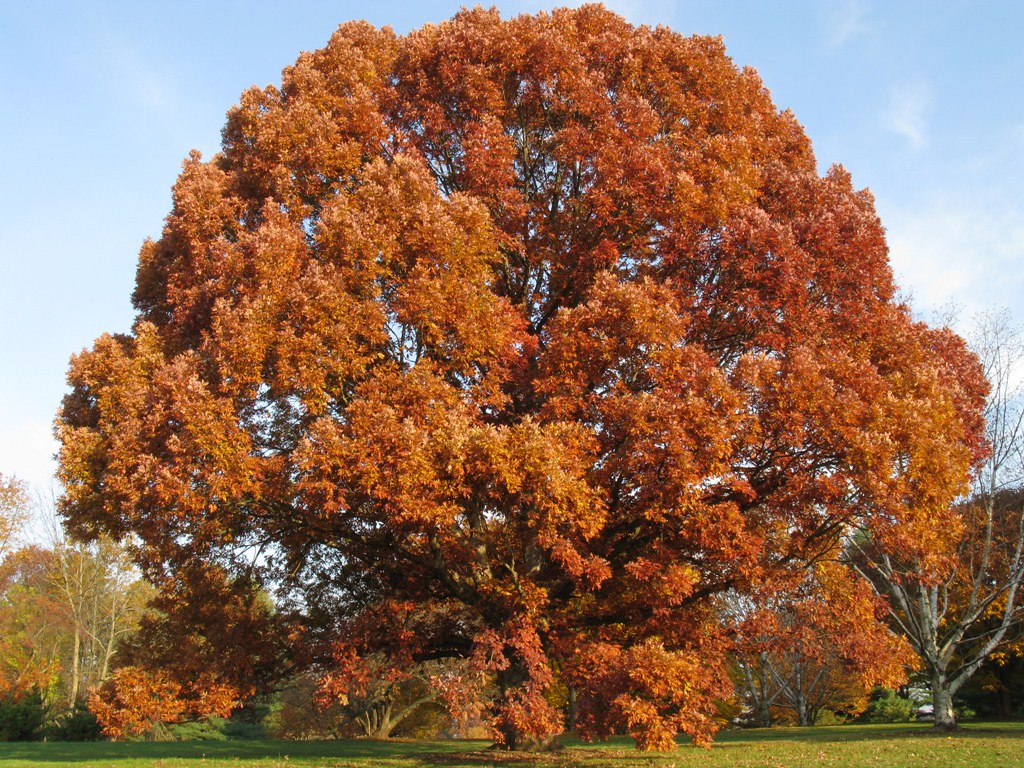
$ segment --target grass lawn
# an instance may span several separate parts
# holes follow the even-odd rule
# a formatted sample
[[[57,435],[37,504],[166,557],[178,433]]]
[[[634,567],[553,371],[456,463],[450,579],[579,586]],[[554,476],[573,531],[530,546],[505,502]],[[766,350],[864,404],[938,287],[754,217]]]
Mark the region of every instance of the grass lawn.
[[[408,742],[339,741],[321,742],[227,741],[154,743],[0,743],[0,768],[21,768],[25,766],[147,768],[303,768],[310,766],[334,768],[569,768],[803,768],[820,766],[842,768],[996,768],[1024,766],[1024,723],[972,724],[953,735],[936,734],[926,725],[885,725],[779,729],[722,733],[711,751],[684,746],[671,753],[643,754],[632,749],[628,740],[618,739],[606,744],[590,745],[568,740],[569,748],[556,754],[532,756],[486,751],[486,742]]]

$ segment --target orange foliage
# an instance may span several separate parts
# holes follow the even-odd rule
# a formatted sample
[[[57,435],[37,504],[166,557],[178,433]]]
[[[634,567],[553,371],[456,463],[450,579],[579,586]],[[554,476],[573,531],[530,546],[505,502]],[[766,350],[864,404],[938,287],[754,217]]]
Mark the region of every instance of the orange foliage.
[[[597,644],[581,649],[570,673],[570,679],[579,679],[585,687],[580,689],[581,703],[578,729],[585,738],[607,738],[620,724],[635,738],[640,749],[666,751],[674,748],[677,732],[688,733],[700,746],[710,746],[711,737],[716,729],[714,700],[726,698],[731,690],[719,658],[702,654],[698,649],[668,650],[659,638],[648,638],[639,644],[626,649],[609,644]]]
[[[89,696],[89,707],[101,725],[106,736],[115,739],[148,733],[156,726],[178,723],[188,717],[200,719],[216,715],[225,718],[238,703],[238,691],[231,686],[203,676],[185,685],[180,684],[161,671],[152,671],[130,666],[123,666],[116,670],[110,679]]]
[[[908,671],[918,665],[915,653],[904,637],[894,634],[884,621],[887,611],[885,600],[876,596],[869,583],[846,566],[831,562],[821,562],[795,587],[783,588],[754,600],[733,596],[729,609],[743,694],[760,719],[770,710],[777,719],[780,714],[802,725],[812,725],[818,713],[825,710],[857,716],[866,706],[873,686],[896,688],[906,683]]]
[[[0,472],[0,555],[6,552],[29,517],[29,500],[27,483],[13,476],[5,476]]]
[[[548,701],[560,666],[587,695],[595,734],[625,724],[649,747],[664,747],[678,728],[704,743],[713,735],[712,701],[722,691],[725,647],[710,600],[728,588],[762,584],[830,548],[848,522],[866,523],[883,539],[941,557],[949,538],[943,511],[964,488],[979,448],[977,365],[957,341],[914,322],[895,296],[883,233],[868,192],[855,190],[842,167],[820,176],[809,143],[792,114],[777,110],[754,70],[735,68],[720,40],[631,25],[598,5],[506,19],[480,8],[401,37],[361,22],[342,25],[324,49],[302,55],[277,87],[247,91],[228,117],[222,154],[185,161],[163,235],[141,249],[134,302],[139,314],[130,334],[104,337],[73,360],[59,426],[64,516],[76,534],[138,535],[140,557],[152,572],[203,560],[257,573],[297,597],[314,638],[344,617],[410,604],[454,618],[428,640],[380,641],[412,659],[458,657],[482,666],[461,678],[475,696],[484,670],[498,687],[487,709],[500,737],[511,747],[561,729],[561,715]]]
[[[255,693],[265,692],[290,675],[294,667],[287,657],[289,647],[294,641],[291,621],[274,610],[266,594],[244,579],[232,579],[220,568],[200,563],[178,570],[176,578],[163,580],[136,632],[122,643],[115,659],[116,665],[134,669],[139,676],[149,675],[179,687],[178,695],[191,713],[217,713],[230,710]]]
[[[60,651],[70,631],[65,612],[50,583],[54,553],[37,546],[28,546],[7,554],[0,563],[0,689],[0,696],[18,700],[32,690],[49,691],[63,670]]]

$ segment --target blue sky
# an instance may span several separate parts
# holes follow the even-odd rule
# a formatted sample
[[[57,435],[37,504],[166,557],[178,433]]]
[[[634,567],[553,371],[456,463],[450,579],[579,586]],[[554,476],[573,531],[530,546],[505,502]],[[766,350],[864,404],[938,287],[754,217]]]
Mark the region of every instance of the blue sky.
[[[0,131],[0,473],[20,475],[38,488],[48,488],[53,467],[51,424],[65,389],[67,359],[105,331],[127,331],[133,318],[130,303],[138,247],[146,236],[158,237],[181,161],[193,147],[208,156],[217,150],[224,114],[248,85],[273,83],[301,51],[323,46],[338,23],[359,17],[403,32],[453,16],[460,2],[267,2],[237,0],[153,3],[0,0],[0,67],[5,83]],[[757,68],[779,107],[791,108],[808,131],[822,168],[840,162],[852,172],[856,185],[872,189],[889,236],[892,262],[899,280],[921,315],[954,301],[964,317],[989,307],[1009,307],[1019,323],[1024,319],[1024,58],[1020,43],[1024,4],[1010,0],[773,0],[617,0],[605,4],[636,23],[665,24],[683,33],[721,34],[735,62]],[[539,2],[499,2],[505,16],[553,7]]]

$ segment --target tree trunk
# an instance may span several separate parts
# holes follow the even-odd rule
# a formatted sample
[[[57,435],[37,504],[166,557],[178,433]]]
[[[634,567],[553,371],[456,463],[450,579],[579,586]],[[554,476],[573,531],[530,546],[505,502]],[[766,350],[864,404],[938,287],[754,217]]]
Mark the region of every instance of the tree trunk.
[[[404,719],[424,705],[437,700],[438,694],[431,689],[426,695],[400,706],[396,712],[395,707],[395,700],[389,696],[386,700],[369,708],[362,714],[356,718],[366,738],[385,740],[390,738],[392,733]]]
[[[365,737],[370,739],[385,740],[389,738],[396,724],[391,717],[393,705],[390,701],[386,703],[372,708],[365,713],[359,720]]]
[[[537,736],[524,733],[518,729],[506,719],[500,719],[496,727],[502,738],[500,742],[492,745],[491,749],[503,749],[512,751],[531,752],[542,752],[557,751],[563,748],[557,740],[557,734],[551,734],[543,736]],[[513,661],[508,668],[499,672],[497,678],[500,694],[499,702],[504,703],[507,695],[515,690],[527,680],[528,675],[524,666],[517,661]]]
[[[574,732],[576,727],[576,691],[573,687],[569,687],[568,691],[567,722],[567,727],[570,732]]]
[[[996,707],[997,717],[1002,720],[1010,719],[1013,715],[1012,698],[1010,689],[1006,684],[1001,682],[996,693]]]
[[[109,676],[110,663],[115,651],[115,643],[116,637],[114,620],[112,618],[112,623],[105,644],[98,681],[99,684],[105,683]]]
[[[79,624],[76,617],[73,639],[72,658],[72,665],[71,678],[68,695],[68,704],[69,708],[73,708],[78,698],[80,682],[81,633]]]
[[[757,726],[766,728],[771,727],[772,721],[768,691],[768,676],[762,659],[762,663],[759,669],[759,675],[760,689],[757,702],[758,706],[757,721]]]
[[[795,671],[795,682],[793,687],[795,696],[795,702],[798,719],[799,726],[809,726],[814,724],[810,719],[806,692],[804,690],[804,679],[802,667],[798,664]]]
[[[802,695],[798,695],[797,704],[798,724],[801,726],[809,726],[814,724],[810,717],[805,697]]]
[[[953,698],[947,678],[944,672],[936,672],[932,674],[931,687],[935,728],[941,730],[953,730],[957,727],[953,705]]]

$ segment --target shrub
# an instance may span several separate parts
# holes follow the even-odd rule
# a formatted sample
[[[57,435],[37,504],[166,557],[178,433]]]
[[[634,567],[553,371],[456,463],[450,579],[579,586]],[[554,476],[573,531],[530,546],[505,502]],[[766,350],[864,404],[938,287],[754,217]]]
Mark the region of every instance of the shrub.
[[[214,716],[206,720],[191,721],[170,726],[169,730],[173,739],[179,741],[212,741],[235,740],[257,740],[266,738],[267,732],[262,722],[255,722],[233,715],[227,719]]]
[[[271,697],[267,695],[260,695],[248,699],[238,708],[232,712],[230,716],[224,723],[222,730],[227,738],[233,740],[256,740],[268,738],[266,721],[271,711]]]
[[[251,722],[237,719],[233,716],[224,723],[222,731],[227,739],[234,740],[258,740],[267,738],[267,730],[265,726],[262,722]]]
[[[873,696],[866,713],[868,722],[875,723],[886,723],[907,722],[911,720],[914,705],[912,701],[899,695],[891,689],[882,689]]]
[[[823,709],[817,714],[814,724],[818,726],[830,726],[841,725],[847,722],[847,718],[831,710]]]
[[[9,699],[0,701],[0,741],[34,741],[40,738],[44,721],[46,717],[46,710],[41,693],[36,689],[18,699]]]
[[[969,706],[966,705],[954,706],[954,712],[957,722],[967,722],[973,720],[977,717],[977,712]]]
[[[101,726],[95,716],[83,702],[77,702],[71,711],[60,717],[46,732],[47,739],[54,741],[95,741],[101,738]]]
[[[212,717],[208,720],[193,721],[172,725],[169,729],[173,739],[177,741],[222,741],[228,738],[224,732],[225,719],[217,717]]]

